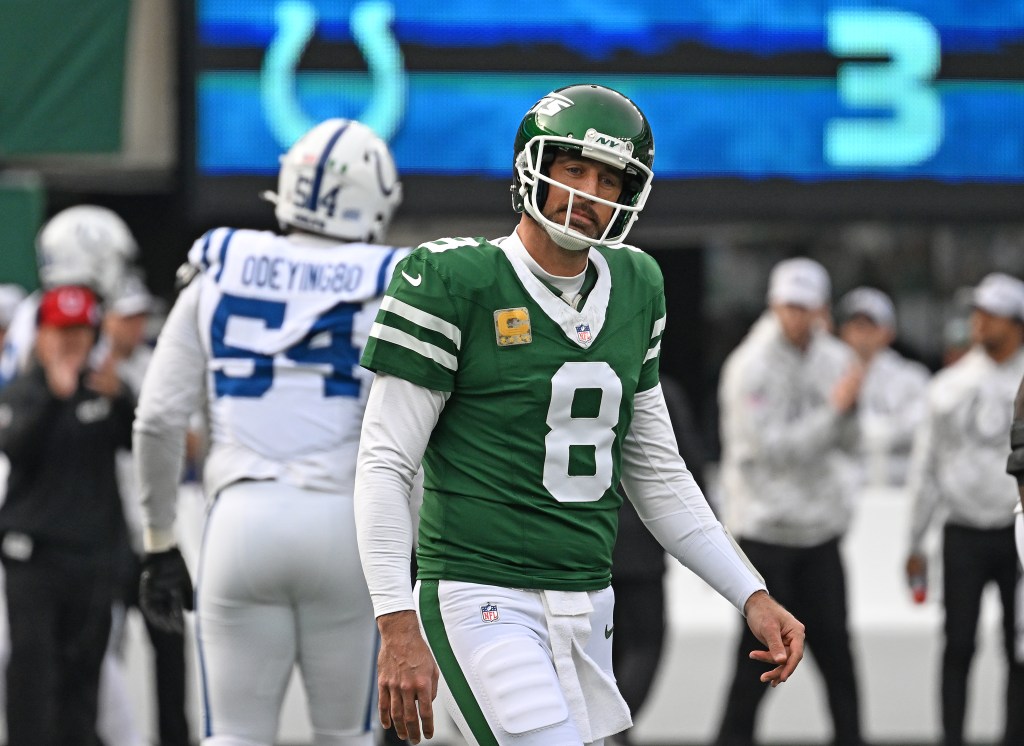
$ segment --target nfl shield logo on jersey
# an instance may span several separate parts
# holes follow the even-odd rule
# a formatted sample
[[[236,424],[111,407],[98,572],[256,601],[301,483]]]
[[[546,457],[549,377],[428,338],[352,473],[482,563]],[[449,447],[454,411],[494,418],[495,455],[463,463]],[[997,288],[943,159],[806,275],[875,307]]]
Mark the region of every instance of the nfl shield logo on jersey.
[[[498,608],[495,604],[489,602],[481,606],[481,615],[484,622],[490,622],[497,621],[499,617]]]
[[[583,324],[576,325],[575,328],[578,339],[581,343],[587,343],[591,341],[591,332],[590,325],[586,323],[581,323]]]

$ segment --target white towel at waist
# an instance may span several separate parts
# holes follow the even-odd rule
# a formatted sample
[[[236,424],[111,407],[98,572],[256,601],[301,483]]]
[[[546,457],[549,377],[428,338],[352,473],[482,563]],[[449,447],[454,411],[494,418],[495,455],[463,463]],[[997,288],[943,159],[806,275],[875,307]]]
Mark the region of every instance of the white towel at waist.
[[[632,724],[628,706],[620,694],[616,684],[584,650],[591,633],[590,613],[594,610],[587,592],[546,591],[542,595],[554,663],[560,685],[567,699],[572,718],[585,743],[591,743],[629,728]]]

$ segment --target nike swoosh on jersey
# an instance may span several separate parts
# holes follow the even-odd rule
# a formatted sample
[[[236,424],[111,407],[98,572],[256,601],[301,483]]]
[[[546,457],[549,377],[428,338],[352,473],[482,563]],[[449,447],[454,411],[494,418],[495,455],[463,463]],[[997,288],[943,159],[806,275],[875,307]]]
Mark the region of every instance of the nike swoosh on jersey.
[[[605,625],[604,634],[606,639],[609,639],[612,635],[614,631],[614,625],[611,627],[607,627],[609,626]]]
[[[400,272],[405,279],[405,280],[415,287],[418,287],[421,283],[423,278],[422,275],[419,275],[414,278],[408,274],[404,271]]]

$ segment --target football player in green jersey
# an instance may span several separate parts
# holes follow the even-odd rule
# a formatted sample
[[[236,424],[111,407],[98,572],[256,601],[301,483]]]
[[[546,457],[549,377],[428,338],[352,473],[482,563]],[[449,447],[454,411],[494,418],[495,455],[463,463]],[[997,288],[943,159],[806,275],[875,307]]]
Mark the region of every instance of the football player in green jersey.
[[[775,601],[717,520],[679,455],[657,375],[665,312],[663,277],[653,258],[622,242],[646,202],[652,178],[653,138],[647,119],[629,98],[597,85],[574,85],[551,92],[534,105],[521,122],[514,144],[513,205],[522,216],[514,234],[501,239],[447,238],[422,244],[399,265],[372,329],[361,364],[375,371],[361,438],[355,497],[360,552],[381,634],[378,680],[380,720],[414,743],[433,734],[433,703],[440,670],[451,693],[448,709],[469,743],[532,746],[596,744],[631,725],[629,712],[615,685],[611,667],[612,622],[611,559],[622,486],[647,526],[666,549],[734,604],[767,649],[750,654],[769,666],[761,680],[775,685],[788,679],[803,655],[803,626]],[[425,490],[418,532],[418,577],[415,593],[407,577],[413,530],[407,496],[422,461]]]

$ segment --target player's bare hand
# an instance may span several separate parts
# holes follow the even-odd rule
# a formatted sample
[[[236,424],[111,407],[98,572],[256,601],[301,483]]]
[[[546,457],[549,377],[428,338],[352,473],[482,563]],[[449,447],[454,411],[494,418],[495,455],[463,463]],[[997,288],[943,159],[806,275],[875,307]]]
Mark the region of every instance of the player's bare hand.
[[[381,646],[378,658],[379,715],[382,726],[386,729],[393,725],[399,738],[417,745],[422,738],[433,738],[434,722],[432,703],[437,693],[439,674],[435,661],[421,634],[415,612],[409,610],[382,615],[377,620],[381,636]]]
[[[771,665],[772,669],[762,674],[760,680],[774,687],[788,680],[802,659],[804,651],[805,630],[803,624],[764,591],[757,591],[747,601],[745,607],[747,623],[753,634],[766,646],[768,650],[755,650],[750,653],[751,659]]]

